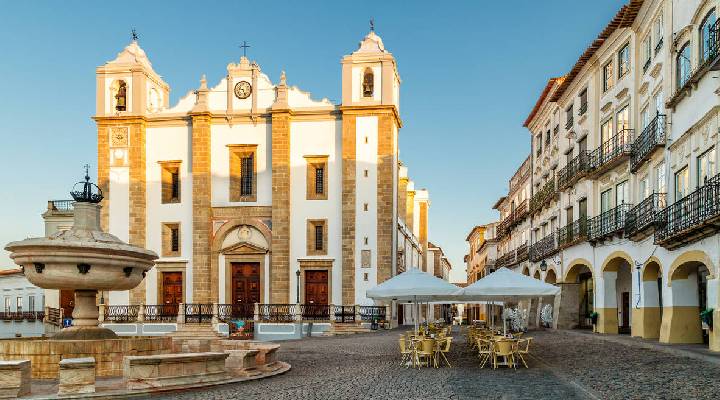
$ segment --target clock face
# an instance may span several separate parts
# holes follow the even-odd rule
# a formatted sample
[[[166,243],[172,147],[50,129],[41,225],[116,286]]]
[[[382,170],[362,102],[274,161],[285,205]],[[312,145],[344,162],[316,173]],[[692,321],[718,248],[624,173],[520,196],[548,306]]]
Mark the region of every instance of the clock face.
[[[245,99],[249,97],[251,95],[252,91],[252,87],[249,82],[245,81],[241,81],[236,84],[234,88],[234,92],[236,96],[240,99]]]

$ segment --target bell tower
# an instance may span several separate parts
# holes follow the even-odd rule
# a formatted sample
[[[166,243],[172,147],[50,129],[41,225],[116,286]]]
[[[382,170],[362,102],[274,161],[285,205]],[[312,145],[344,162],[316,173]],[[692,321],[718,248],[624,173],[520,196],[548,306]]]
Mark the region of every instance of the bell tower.
[[[399,169],[398,154],[398,134],[401,123],[399,115],[399,91],[400,81],[395,60],[371,25],[371,31],[364,37],[356,51],[342,59],[342,156],[343,160],[342,213],[343,234],[342,247],[342,276],[343,304],[365,304],[365,291],[390,278],[396,273],[397,254],[397,217]]]
[[[133,40],[112,60],[96,68],[96,112],[94,118],[97,124],[98,160],[98,185],[106,195],[101,204],[101,223],[102,229],[133,245],[147,247],[146,240],[146,116],[167,107],[170,88],[154,70],[145,52],[137,43],[137,36],[133,32]],[[147,279],[132,291],[110,292],[110,304],[138,304],[145,301]],[[111,208],[113,217],[109,218]]]

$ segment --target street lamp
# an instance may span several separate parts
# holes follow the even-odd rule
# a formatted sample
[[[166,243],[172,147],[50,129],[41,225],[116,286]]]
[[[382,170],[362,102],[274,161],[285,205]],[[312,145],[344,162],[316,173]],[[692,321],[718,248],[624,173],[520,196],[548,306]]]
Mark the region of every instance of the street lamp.
[[[547,264],[546,260],[542,260],[539,266],[540,270],[544,272],[547,270]]]
[[[300,274],[301,274],[300,270],[297,270],[296,273],[296,278],[297,276],[296,283],[297,287],[296,294],[296,303],[299,304],[300,302]]]

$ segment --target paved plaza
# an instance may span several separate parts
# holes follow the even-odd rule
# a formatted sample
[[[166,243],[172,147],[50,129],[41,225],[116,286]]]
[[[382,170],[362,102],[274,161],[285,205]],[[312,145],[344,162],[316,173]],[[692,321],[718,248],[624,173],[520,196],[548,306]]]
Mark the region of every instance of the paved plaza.
[[[300,341],[284,342],[280,358],[292,364],[292,370],[283,375],[263,380],[181,393],[170,393],[152,398],[195,399],[420,399],[635,399],[697,399],[714,397],[714,380],[720,372],[720,366],[715,362],[688,357],[625,338],[607,340],[594,335],[571,332],[538,331],[530,334],[534,339],[532,353],[536,356],[529,360],[530,369],[506,370],[479,369],[476,356],[465,347],[464,336],[454,332],[457,341],[449,358],[454,368],[412,370],[398,367],[397,330],[379,333],[307,339]]]

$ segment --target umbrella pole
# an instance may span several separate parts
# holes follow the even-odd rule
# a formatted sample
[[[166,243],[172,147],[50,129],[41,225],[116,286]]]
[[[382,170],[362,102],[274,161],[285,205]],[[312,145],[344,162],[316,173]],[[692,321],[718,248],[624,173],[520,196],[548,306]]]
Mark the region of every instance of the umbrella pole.
[[[415,332],[416,336],[418,334],[419,320],[419,306],[417,302],[417,298],[418,297],[414,296],[414,307],[416,311],[414,321],[415,319]]]

